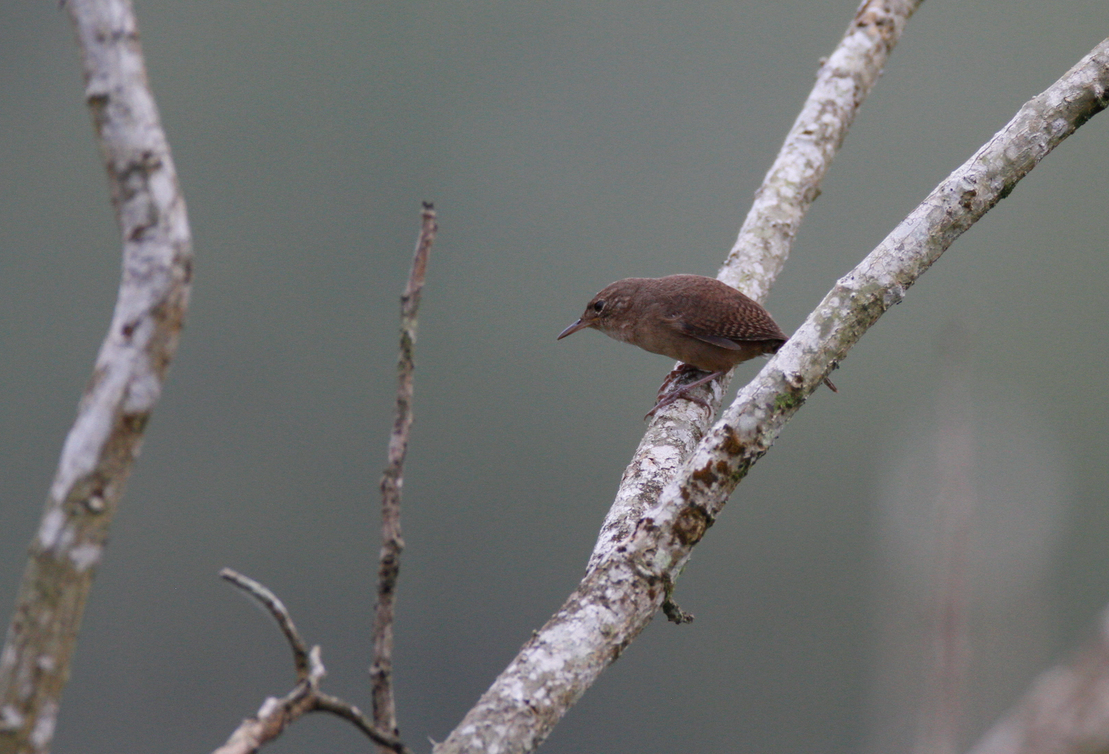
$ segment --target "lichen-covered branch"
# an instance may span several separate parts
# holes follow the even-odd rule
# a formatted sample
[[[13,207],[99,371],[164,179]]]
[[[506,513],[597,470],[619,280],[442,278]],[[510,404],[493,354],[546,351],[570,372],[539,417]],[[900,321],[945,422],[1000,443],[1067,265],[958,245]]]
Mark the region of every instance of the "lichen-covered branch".
[[[393,631],[396,588],[403,542],[400,521],[400,500],[403,481],[403,468],[412,420],[414,353],[417,329],[417,315],[430,251],[438,229],[435,211],[430,202],[423,205],[422,220],[409,277],[401,302],[400,346],[398,360],[398,381],[395,419],[388,446],[388,463],[380,484],[382,496],[382,545],[380,549],[377,599],[373,632],[373,657],[370,669],[374,722],[381,729],[395,736],[399,735],[392,683],[392,669]]]
[[[74,23],[83,61],[86,102],[90,108],[123,241],[122,276],[114,314],[73,425],[66,438],[38,531],[30,544],[30,555],[0,661],[0,753],[48,751],[87,596],[107,539],[108,531],[176,349],[188,302],[192,260],[191,239],[184,200],[147,77],[135,18],[128,0],[70,0],[66,4]]]
[[[1107,39],[1047,90],[1024,105],[1011,122],[941,184],[883,242],[837,284],[797,332],[749,385],[744,387],[661,494],[656,505],[644,513],[627,542],[598,563],[561,611],[526,647],[494,687],[500,696],[485,695],[481,703],[500,703],[523,698],[534,706],[583,691],[577,685],[590,667],[611,661],[648,621],[665,596],[665,586],[677,580],[693,549],[719,514],[736,485],[769,448],[783,427],[829,370],[886,310],[902,299],[908,289],[964,231],[1013,190],[1018,181],[1070,134],[1109,104],[1109,43]],[[489,726],[482,735],[503,734],[503,727]],[[545,670],[546,684],[536,684],[537,667]]]
[[[1002,130],[948,177],[854,269],[839,280],[814,311],[759,375],[740,392],[674,479],[664,489],[656,507],[643,515],[648,524],[669,531],[691,516],[711,522],[745,473],[769,448],[780,431],[820,381],[887,309],[902,300],[907,290],[963,232],[1012,191],[1016,184],[1057,145],[1109,104],[1109,43],[1107,39],[1043,93],[1029,101]],[[685,535],[675,530],[652,545],[643,540],[644,525],[642,521],[630,549],[644,546],[653,553],[651,560],[679,570],[690,550]]]
[[[787,259],[799,224],[820,191],[820,186],[856,114],[878,78],[909,17],[917,8],[921,0],[868,0],[859,7],[838,47],[821,65],[814,86],[770,170],[765,177],[718,278],[763,302]],[[590,569],[627,539],[643,511],[657,499],[660,491],[701,438],[712,418],[699,406],[683,400],[659,412],[643,438],[623,476],[617,495],[604,521],[590,561]],[[720,405],[729,381],[718,380],[698,389],[697,395],[716,409]]]
[[[1062,140],[1109,103],[1109,39],[1043,93],[1026,104],[1011,122],[947,179],[857,267],[841,279],[794,336],[739,395],[662,490],[657,503],[637,521],[630,537],[595,560],[585,579],[556,614],[526,645],[436,753],[534,750],[557,721],[652,618],[683,569],[693,549],[722,510],[729,495],[835,363],[888,308],[902,299],[907,289],[957,237],[1013,189],[1016,183]]]
[[[819,195],[823,178],[843,143],[856,114],[877,81],[908,20],[922,0],[864,0],[832,55],[822,62],[814,86],[775,160],[759,189],[734,245],[717,277],[759,301],[764,301],[789,255],[795,235],[807,211]]]
[[[700,441],[712,418],[691,402],[678,402],[657,414],[625,472],[591,558],[586,578],[565,604],[526,645],[448,738],[434,749],[438,752],[530,751],[541,743],[560,718],[644,627],[670,593],[673,579],[656,568],[645,569],[622,554],[644,511],[658,500],[659,494]],[[798,224],[812,202],[858,108],[862,105],[919,0],[868,0],[862,3],[834,54],[822,64],[814,88],[756,196],[756,201],[719,277],[763,301],[787,257]],[[726,387],[715,383],[706,390],[714,407],[720,404]],[[671,602],[669,614],[688,618]]]

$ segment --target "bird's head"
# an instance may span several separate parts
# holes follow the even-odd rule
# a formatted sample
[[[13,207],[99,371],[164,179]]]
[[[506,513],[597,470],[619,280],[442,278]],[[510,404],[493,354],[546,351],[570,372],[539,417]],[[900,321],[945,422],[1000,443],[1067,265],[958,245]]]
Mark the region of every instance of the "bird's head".
[[[620,340],[617,330],[628,324],[628,318],[623,316],[631,306],[637,294],[642,288],[647,279],[630,278],[614,282],[599,292],[589,301],[582,316],[559,334],[559,340],[585,328],[593,328]]]

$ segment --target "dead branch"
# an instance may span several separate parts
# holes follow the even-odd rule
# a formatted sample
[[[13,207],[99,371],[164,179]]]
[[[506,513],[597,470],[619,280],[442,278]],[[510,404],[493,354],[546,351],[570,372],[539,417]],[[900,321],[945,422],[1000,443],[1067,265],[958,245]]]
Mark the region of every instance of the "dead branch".
[[[604,521],[583,582],[564,605],[529,642],[436,752],[478,752],[501,746],[503,751],[530,751],[540,744],[567,710],[646,625],[664,599],[669,602],[668,614],[682,621],[686,615],[670,598],[673,579],[643,573],[622,555],[641,518],[696,447],[710,423],[704,412],[691,403],[678,403],[659,413],[651,424],[623,476],[617,495]],[[766,177],[720,277],[757,299],[763,300],[789,253],[797,225],[812,202],[857,110],[862,105],[919,0],[869,0],[860,6],[835,52],[821,66],[816,83],[775,162]],[[721,403],[726,384],[710,388],[713,409]],[[598,596],[611,587],[618,599],[610,605]]]
[[[170,151],[147,76],[135,17],[129,0],[70,0],[66,5],[74,23],[83,62],[85,99],[90,109],[123,242],[122,276],[113,317],[73,425],[65,440],[40,526],[30,545],[30,554],[0,662],[0,752],[48,751],[86,602],[108,535],[108,531],[174,355],[188,305],[193,257],[187,214]]]
[[[421,225],[409,278],[401,300],[401,324],[396,415],[388,446],[388,465],[381,480],[382,503],[382,544],[380,558],[377,608],[375,613],[373,659],[371,670],[374,717],[372,722],[356,707],[336,697],[321,693],[319,686],[325,673],[318,646],[308,649],[283,603],[265,586],[230,569],[223,569],[220,575],[258,600],[274,618],[292,648],[297,679],[297,685],[283,698],[268,697],[254,717],[246,719],[215,754],[248,754],[280,735],[287,726],[307,712],[328,711],[350,721],[384,750],[405,754],[407,750],[399,738],[392,687],[392,659],[394,607],[400,555],[404,545],[400,525],[400,495],[403,482],[403,466],[412,421],[413,373],[418,310],[429,254],[438,229],[433,205],[424,202]]]
[[[717,277],[759,301],[764,301],[787,259],[799,224],[820,192],[820,186],[846,136],[847,130],[876,82],[906,23],[921,0],[868,0],[860,6],[832,55],[821,63],[815,83],[774,162],[761,184],[735,243]],[[656,500],[663,485],[672,478],[711,423],[711,417],[693,403],[677,403],[656,415],[625,471],[616,497],[608,512],[590,560],[589,569],[622,545],[643,513]],[[722,379],[696,393],[717,411],[730,380]]]
[[[251,754],[281,734],[285,728],[305,713],[317,711],[330,712],[350,721],[378,745],[397,754],[408,754],[408,750],[399,739],[379,729],[355,707],[336,697],[321,693],[319,687],[326,673],[318,645],[308,649],[283,603],[265,586],[226,567],[219,575],[260,602],[275,620],[289,643],[293,653],[297,682],[291,691],[282,698],[268,697],[253,717],[245,719],[222,746],[215,750],[213,754]]]
[[[951,243],[1007,194],[1041,159],[1109,102],[1109,43],[1107,39],[1047,90],[1023,106],[1010,123],[940,185],[881,244],[835,286],[797,332],[749,385],[744,388],[661,492],[656,505],[637,519],[628,538],[593,560],[586,578],[547,624],[532,637],[446,741],[435,748],[437,754],[497,750],[505,752],[529,751],[538,746],[561,716],[651,620],[698,544],[734,489],[829,370],[941,255]]]
[[[400,499],[403,482],[403,468],[412,420],[414,353],[417,329],[417,316],[430,250],[438,229],[434,207],[424,202],[421,227],[417,241],[410,274],[401,302],[400,346],[398,360],[398,379],[395,419],[388,446],[388,464],[381,479],[382,541],[378,579],[377,601],[373,631],[373,658],[370,669],[374,720],[377,726],[395,736],[399,734],[392,683],[393,629],[397,581],[403,543],[400,521]]]

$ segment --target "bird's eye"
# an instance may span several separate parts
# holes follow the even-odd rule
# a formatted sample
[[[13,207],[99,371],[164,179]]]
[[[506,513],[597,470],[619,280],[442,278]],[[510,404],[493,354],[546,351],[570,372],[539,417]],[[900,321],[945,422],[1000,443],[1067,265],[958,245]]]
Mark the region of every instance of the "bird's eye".
[[[592,304],[592,307],[595,312],[599,313],[603,310],[605,306],[605,302],[602,300],[598,300]]]

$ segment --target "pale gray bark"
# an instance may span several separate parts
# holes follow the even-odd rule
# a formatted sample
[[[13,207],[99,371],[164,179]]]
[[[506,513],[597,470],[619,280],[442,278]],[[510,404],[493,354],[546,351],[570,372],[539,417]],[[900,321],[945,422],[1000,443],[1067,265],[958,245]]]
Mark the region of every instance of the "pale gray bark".
[[[48,751],[86,600],[113,517],[176,348],[188,302],[192,260],[191,238],[183,200],[168,145],[148,83],[133,10],[126,0],[69,0],[66,5],[74,21],[83,60],[86,100],[91,111],[123,240],[122,278],[114,314],[73,425],[66,438],[40,526],[30,546],[30,556],[0,662],[0,753]]]
[[[594,561],[585,579],[562,607],[526,645],[445,742],[436,747],[435,752],[513,752],[534,750],[561,716],[655,615],[698,543],[746,472],[768,449],[784,426],[831,367],[887,309],[901,300],[909,286],[934,263],[949,245],[1011,190],[1054,147],[1109,103],[1109,43],[1107,39],[1046,91],[1026,104],[1009,124],[941,184],[862,263],[841,279],[798,331],[749,385],[745,386],[661,492],[655,504],[629,525],[630,535]]]
[[[665,533],[655,526],[639,527],[643,512],[658,501],[660,492],[698,445],[711,418],[699,406],[683,400],[657,414],[626,471],[591,558],[587,576],[563,606],[527,644],[436,752],[527,752],[539,745],[569,708],[646,625],[667,596],[679,569],[666,557],[652,561],[629,556],[628,545],[642,546]],[[855,114],[869,92],[919,0],[864,1],[832,56],[822,63],[815,86],[757,194],[756,201],[719,277],[762,301],[787,258],[798,223],[819,192],[819,186]],[[705,530],[707,518],[691,509],[673,529],[692,547]],[[713,383],[700,394],[719,407],[726,386]]]
[[[839,44],[829,58],[821,63],[814,86],[773,164],[756,193],[755,200],[717,277],[763,303],[789,255],[798,226],[820,191],[821,183],[844,139],[851,123],[879,76],[908,19],[916,9],[920,0],[899,0],[893,3],[873,0],[861,4]],[[656,500],[663,484],[671,478],[712,420],[700,407],[680,401],[660,413],[651,424],[625,472],[613,504],[607,514],[590,561],[590,569],[627,538],[642,512]],[[727,388],[727,380],[718,380],[700,389],[697,395],[718,408]]]
[[[760,302],[764,301],[788,258],[798,228],[809,208],[819,195],[823,178],[844,141],[856,114],[877,81],[908,20],[922,0],[900,0],[893,2],[863,1],[843,37],[831,56],[821,62],[814,85],[773,164],[756,193],[753,204],[717,277]]]

